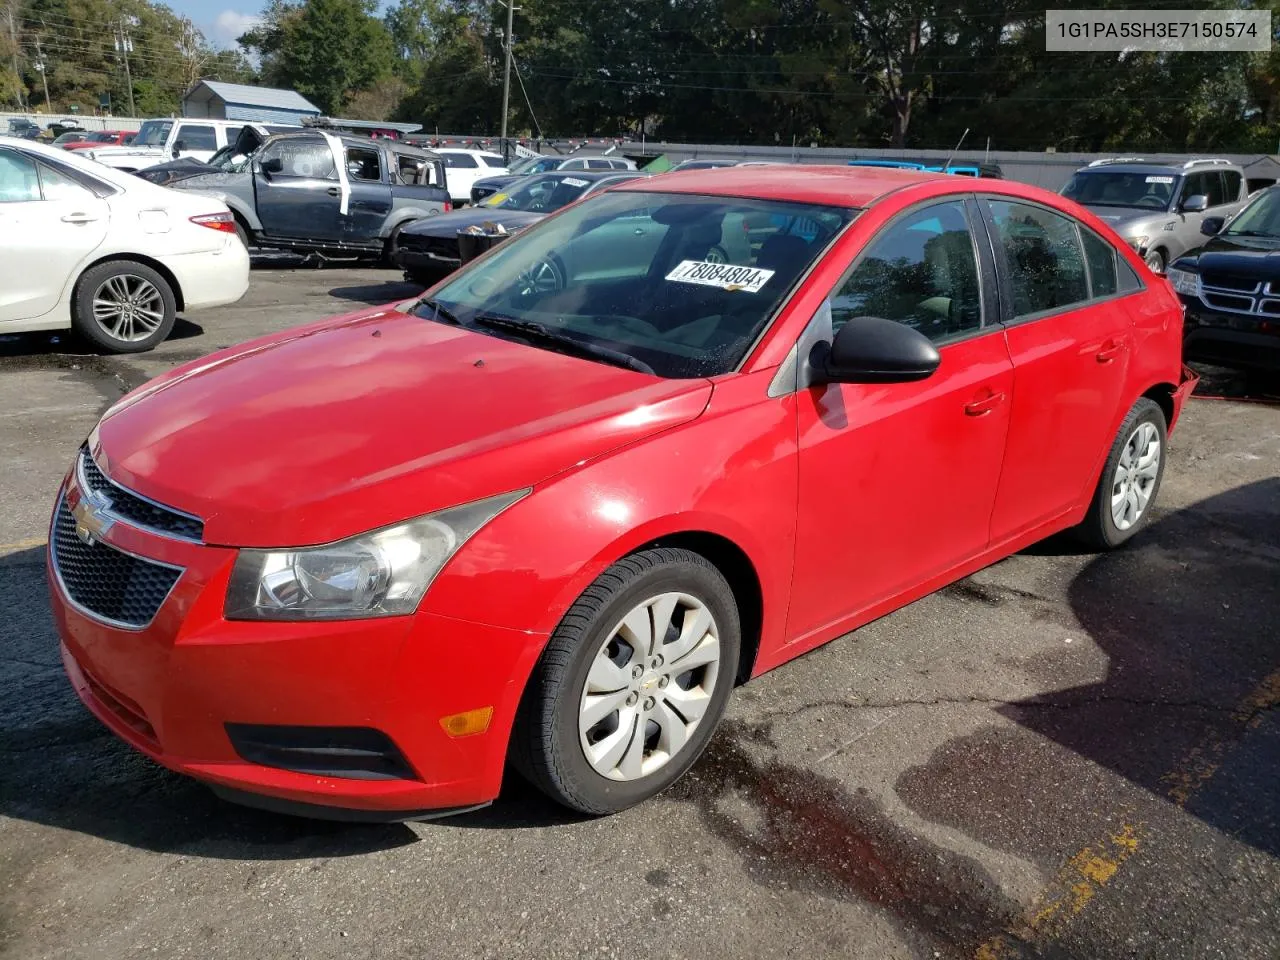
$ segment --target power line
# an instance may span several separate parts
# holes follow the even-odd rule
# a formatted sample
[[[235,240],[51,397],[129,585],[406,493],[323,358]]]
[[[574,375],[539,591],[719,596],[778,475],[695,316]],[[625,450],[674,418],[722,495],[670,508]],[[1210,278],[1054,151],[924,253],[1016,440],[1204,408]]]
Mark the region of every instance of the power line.
[[[543,134],[539,123],[533,109],[522,78],[518,62],[516,62],[513,53],[512,58],[516,76],[532,120],[534,124],[539,139],[543,139]]]

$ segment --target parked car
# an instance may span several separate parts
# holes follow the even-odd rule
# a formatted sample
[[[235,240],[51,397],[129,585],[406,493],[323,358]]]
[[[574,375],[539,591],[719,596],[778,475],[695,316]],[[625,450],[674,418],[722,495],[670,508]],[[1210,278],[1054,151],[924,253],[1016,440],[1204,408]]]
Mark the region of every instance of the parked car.
[[[247,125],[240,130],[235,141],[219,149],[206,162],[189,157],[182,157],[161,163],[136,171],[134,175],[153,183],[167,186],[179,180],[187,179],[205,174],[226,173],[237,173],[246,169],[253,156],[269,136],[274,132],[288,132],[289,128],[267,128],[254,125]]]
[[[1205,217],[1200,226],[1208,241],[1198,250],[1173,262],[1166,275],[1185,306],[1185,357],[1239,369],[1280,372],[1280,185],[1259,192],[1234,218]]]
[[[666,788],[694,763],[720,722],[733,686],[1067,527],[1099,550],[1121,546],[1149,522],[1168,458],[1165,444],[1194,381],[1181,365],[1181,305],[1103,221],[1051,193],[1023,185],[867,169],[701,170],[638,180],[583,199],[474,260],[421,299],[281,332],[173,370],[115,403],[88,437],[56,496],[48,549],[52,604],[65,667],[80,698],[120,739],[237,801],[309,815],[366,819],[422,818],[485,805],[497,795],[508,761],[559,802],[592,815],[622,810]],[[718,264],[704,254],[730,228],[749,241],[742,259]],[[556,258],[556,283],[539,283],[537,267]]]
[[[506,174],[508,169],[502,155],[487,151],[458,148],[438,148],[433,151],[445,164],[450,196],[454,205],[459,206],[465,205],[469,201],[471,188],[478,179],[489,176]]]
[[[576,170],[607,171],[612,170],[621,171],[637,169],[634,161],[624,157],[613,157],[573,155],[574,156],[526,158],[513,165],[506,175],[484,177],[474,182],[471,188],[470,197],[472,203],[478,203],[487,197],[499,192],[520,178],[538,173]]]
[[[236,241],[230,210],[216,200],[166,191],[63,150],[18,139],[0,138],[0,333],[71,328],[100,350],[126,354],[150,349],[169,336],[177,314],[234,302],[247,290],[249,263],[244,247]]]
[[[143,122],[131,145],[95,148],[86,152],[89,157],[102,163],[127,172],[134,172],[178,157],[189,157],[196,160],[208,161],[216,151],[229,144],[234,144],[240,132],[247,124],[243,121],[202,119],[154,119]],[[256,124],[264,134],[294,128],[279,126],[270,129]]]
[[[110,146],[126,145],[134,135],[134,131],[108,130],[86,132],[82,139],[64,144],[60,144],[64,149],[76,151],[90,149],[95,149]]]
[[[1150,162],[1137,158],[1114,158],[1095,161],[1077,171],[1062,190],[1062,195],[1085,206],[1113,227],[1156,273],[1162,273],[1167,264],[1202,245],[1205,240],[1199,229],[1205,216],[1227,217],[1239,210],[1247,195],[1243,169],[1224,159],[1199,159],[1180,164]]]
[[[408,279],[428,286],[459,267],[461,261],[458,233],[470,227],[491,223],[513,233],[537,222],[549,214],[589,194],[643,176],[637,172],[585,172],[575,171],[534,175],[515,182],[510,193],[495,193],[476,206],[412,224],[399,233],[390,261],[404,270]]]
[[[24,118],[9,118],[7,129],[8,136],[24,139],[38,139],[42,131],[41,127],[31,120]]]
[[[82,131],[73,131],[60,134],[52,140],[51,145],[63,148],[74,144],[83,142],[86,138],[86,134]]]
[[[252,162],[226,172],[206,173],[169,183],[169,189],[209,194],[225,202],[235,215],[237,232],[246,245],[334,255],[382,257],[389,254],[399,233],[410,223],[451,210],[443,163],[432,153],[392,140],[302,132],[271,137],[253,154]]]

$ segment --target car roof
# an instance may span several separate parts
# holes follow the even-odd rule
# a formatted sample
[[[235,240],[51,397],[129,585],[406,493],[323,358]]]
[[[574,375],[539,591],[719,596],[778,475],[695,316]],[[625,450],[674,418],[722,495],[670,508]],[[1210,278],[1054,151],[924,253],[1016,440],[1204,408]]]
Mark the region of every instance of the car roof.
[[[302,129],[295,131],[272,135],[265,142],[277,142],[290,139],[319,139],[322,134],[326,133],[337,138],[344,146],[353,147],[385,146],[399,153],[416,155],[430,159],[437,159],[435,152],[394,140],[377,139],[316,129]]]
[[[739,166],[673,171],[628,184],[622,189],[728,196],[821,204],[842,207],[863,207],[896,190],[933,180],[953,182],[959,178],[944,174],[889,168],[810,165],[776,165],[772,166]]]
[[[1155,173],[1181,177],[1186,172],[1180,164],[1176,165],[1167,163],[1151,162],[1149,163],[1115,163],[1096,166],[1086,166],[1078,169],[1075,173],[1109,173],[1150,174]]]
[[[608,170],[562,170],[548,171],[538,174],[525,175],[529,177],[571,179],[594,181],[604,179],[610,179],[637,173],[639,171],[619,169],[610,169]]]

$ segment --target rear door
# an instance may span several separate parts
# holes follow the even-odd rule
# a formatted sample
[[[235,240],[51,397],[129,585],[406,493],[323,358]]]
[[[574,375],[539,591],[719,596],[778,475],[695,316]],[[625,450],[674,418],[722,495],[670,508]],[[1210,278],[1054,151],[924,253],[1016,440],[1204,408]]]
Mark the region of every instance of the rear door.
[[[1002,542],[1081,507],[1094,488],[1101,460],[1111,444],[1120,417],[1133,339],[1132,325],[1118,288],[1117,268],[1128,270],[1109,243],[1069,217],[1034,203],[989,196],[982,202],[1001,275],[1007,340],[1013,363],[1013,407],[1006,454],[992,521],[992,542]]]
[[[265,234],[270,237],[339,241],[345,236],[344,223],[340,213],[340,188],[332,153],[327,141],[317,138],[287,138],[268,143],[255,159],[253,170],[257,212]],[[280,170],[274,173],[264,170],[274,161],[280,161]]]
[[[66,286],[79,271],[80,265],[103,243],[109,224],[109,203],[73,177],[22,152],[0,147],[0,330],[4,322],[33,319],[54,311]]]
[[[370,243],[378,240],[392,208],[392,191],[382,152],[375,144],[368,147],[348,147],[345,152],[350,193],[348,215],[343,218],[344,238],[350,243]]]
[[[829,298],[832,333],[853,317],[878,316],[914,327],[937,344],[942,364],[925,381],[891,384],[828,384],[804,389],[798,403],[799,509],[788,635],[796,641],[914,588],[985,550],[1010,418],[1013,370],[996,316],[990,255],[975,242],[976,206],[957,196],[916,206],[885,226],[864,248]],[[760,247],[757,263],[797,254],[808,242],[795,234],[775,234]]]

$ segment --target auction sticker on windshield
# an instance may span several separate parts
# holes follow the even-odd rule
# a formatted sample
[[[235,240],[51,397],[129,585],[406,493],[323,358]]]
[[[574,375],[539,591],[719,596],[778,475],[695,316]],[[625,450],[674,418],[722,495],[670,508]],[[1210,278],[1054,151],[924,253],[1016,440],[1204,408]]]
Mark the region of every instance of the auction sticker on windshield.
[[[669,281],[712,286],[731,291],[758,292],[773,275],[775,271],[750,267],[719,263],[685,260],[678,265],[664,278]]]
[[[1174,181],[1174,177],[1170,176],[1147,176],[1145,180],[1146,183],[1172,184]]]
[[[571,177],[566,177],[563,181],[565,184],[574,187],[582,187],[587,185],[589,181]]]

